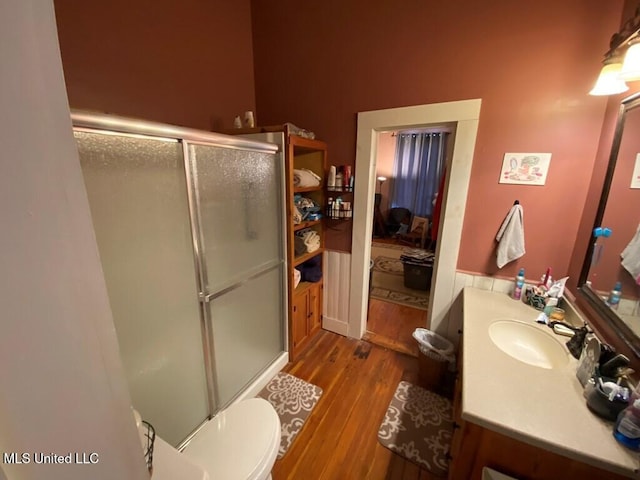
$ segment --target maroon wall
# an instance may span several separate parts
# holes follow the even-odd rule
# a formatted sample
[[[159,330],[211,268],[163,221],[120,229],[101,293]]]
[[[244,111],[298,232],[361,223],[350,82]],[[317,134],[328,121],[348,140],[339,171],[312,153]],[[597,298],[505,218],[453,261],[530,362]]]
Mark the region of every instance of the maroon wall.
[[[255,110],[250,0],[185,0],[178,2],[167,0],[143,1],[111,0],[102,2],[67,0],[55,0],[59,37],[69,101],[72,108],[95,110],[203,129],[231,128],[234,116],[240,115],[246,110]]]
[[[508,0],[438,2],[431,0],[408,0],[402,3],[379,0],[282,1],[252,0],[257,111],[264,125],[288,121],[314,131],[330,145],[330,161],[336,165],[355,162],[356,112],[474,98],[483,98],[458,267],[471,272],[495,273],[495,234],[515,198],[524,206],[527,255],[504,268],[499,274],[511,276],[523,265],[529,278],[539,276],[549,264],[559,276],[567,273],[598,146],[607,99],[587,96],[595,80],[611,34],[619,28],[623,0],[608,2],[597,0],[530,0],[515,2]],[[548,183],[541,187],[497,184],[504,152],[552,152]],[[350,230],[328,234],[328,248],[350,249]]]

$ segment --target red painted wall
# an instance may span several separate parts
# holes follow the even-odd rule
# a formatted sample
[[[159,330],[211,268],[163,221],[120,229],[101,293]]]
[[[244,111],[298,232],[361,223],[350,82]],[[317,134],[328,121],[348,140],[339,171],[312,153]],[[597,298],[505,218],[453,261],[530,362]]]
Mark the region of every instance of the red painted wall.
[[[309,2],[252,0],[257,111],[263,125],[289,121],[314,131],[329,144],[332,163],[354,163],[356,138],[357,112],[371,110],[475,98],[483,98],[458,267],[473,272],[495,274],[495,234],[515,198],[524,206],[527,255],[501,270],[500,275],[513,276],[522,265],[533,279],[550,264],[558,275],[566,275],[578,231],[600,137],[607,99],[587,96],[595,80],[610,37],[620,24],[623,0],[604,2],[597,0],[530,0],[514,2],[510,0],[439,2],[432,0],[407,0],[401,4],[384,0],[314,1]],[[552,152],[548,183],[541,187],[497,184],[504,152]],[[330,232],[326,241],[329,248],[350,249],[350,229]]]
[[[180,2],[169,0],[111,0],[103,2],[67,0],[55,0],[55,6],[59,37],[69,101],[72,108],[95,110],[203,129],[231,128],[235,116],[255,107],[250,0],[184,0]]]

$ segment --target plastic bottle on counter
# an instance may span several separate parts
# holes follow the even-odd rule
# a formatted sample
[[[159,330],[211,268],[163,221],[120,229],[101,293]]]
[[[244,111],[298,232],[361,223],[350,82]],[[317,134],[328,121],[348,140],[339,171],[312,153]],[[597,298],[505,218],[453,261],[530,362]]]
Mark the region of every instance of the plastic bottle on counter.
[[[515,280],[515,284],[512,297],[517,300],[520,300],[522,295],[522,291],[524,287],[525,279],[525,272],[524,268],[520,268]]]
[[[617,309],[621,296],[621,282],[618,281],[609,295],[606,302],[612,309]]]
[[[640,451],[640,399],[636,399],[633,403],[622,411],[618,416],[613,432],[614,438],[620,443],[626,447],[636,451]]]

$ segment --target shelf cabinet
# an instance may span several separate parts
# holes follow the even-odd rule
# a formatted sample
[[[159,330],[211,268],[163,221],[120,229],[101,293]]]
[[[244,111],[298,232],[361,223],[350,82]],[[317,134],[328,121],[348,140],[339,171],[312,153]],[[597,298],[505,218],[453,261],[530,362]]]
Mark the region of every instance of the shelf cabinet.
[[[316,268],[322,270],[322,257],[325,239],[324,220],[304,220],[300,223],[294,222],[294,196],[299,195],[312,200],[316,205],[322,207],[326,201],[325,191],[326,175],[325,171],[327,147],[324,142],[291,135],[285,135],[286,153],[285,161],[287,180],[288,257],[290,288],[290,309],[289,313],[291,331],[289,349],[291,358],[295,360],[310,343],[321,328],[323,279],[314,282],[306,281],[304,277],[296,288],[294,282],[294,267],[304,271],[305,264],[315,258]],[[312,252],[295,252],[296,236],[304,233],[308,229],[316,233],[319,243]],[[295,169],[308,169],[320,178],[319,185],[310,187],[297,186],[294,180]]]
[[[293,302],[292,321],[292,337],[294,349],[302,349],[305,345],[317,332],[321,326],[321,322],[322,296],[321,292],[322,286],[320,282],[313,283],[309,282],[302,282],[296,289]]]

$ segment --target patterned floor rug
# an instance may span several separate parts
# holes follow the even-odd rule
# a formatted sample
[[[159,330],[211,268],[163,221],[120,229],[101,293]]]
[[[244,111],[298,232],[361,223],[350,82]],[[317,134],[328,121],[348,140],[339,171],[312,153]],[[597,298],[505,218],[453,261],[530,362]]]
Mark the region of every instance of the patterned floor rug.
[[[371,280],[371,288],[370,293],[371,297],[390,302],[405,305],[424,310],[428,310],[429,296],[429,292],[425,291],[408,288],[404,286],[404,272],[403,265],[399,258],[383,255],[374,256],[374,262]],[[381,248],[372,249],[372,253],[388,253]],[[403,250],[397,250],[399,256]]]
[[[281,429],[282,433],[280,446],[277,458],[282,458],[288,450],[322,395],[322,389],[287,373],[279,372],[265,387],[258,395],[270,402],[278,414],[281,422]]]
[[[401,381],[396,390],[378,432],[378,438],[381,444],[392,451],[426,469],[438,476],[446,476],[448,469],[448,461],[446,455],[449,449],[453,430],[452,407],[449,400],[434,393],[405,381]]]

